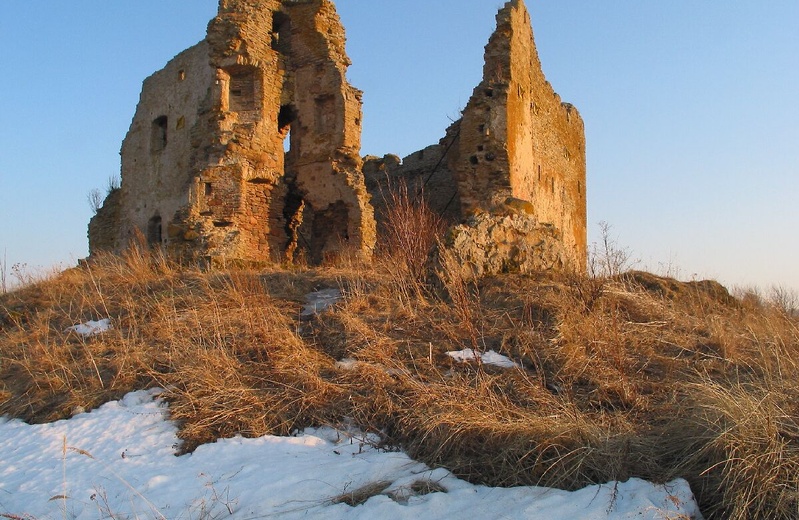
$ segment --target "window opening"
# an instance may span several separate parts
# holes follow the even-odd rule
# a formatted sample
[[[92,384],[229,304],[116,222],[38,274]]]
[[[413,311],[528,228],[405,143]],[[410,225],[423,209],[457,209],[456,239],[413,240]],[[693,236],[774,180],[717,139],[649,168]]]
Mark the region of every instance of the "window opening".
[[[298,115],[297,109],[292,105],[282,105],[278,115],[278,120],[277,124],[279,133],[284,134],[288,134],[291,125],[296,119]]]
[[[229,110],[235,112],[243,112],[250,111],[255,109],[255,75],[253,70],[249,68],[242,70],[238,70],[230,73],[229,90]]]
[[[285,55],[290,53],[291,20],[289,16],[281,12],[276,12],[273,14],[272,35],[272,40],[271,45],[272,49]]]
[[[151,131],[151,151],[154,153],[162,151],[167,146],[168,120],[168,116],[160,116],[153,121]]]
[[[156,215],[149,220],[147,228],[147,242],[150,247],[159,247],[162,243],[162,220],[160,216]]]

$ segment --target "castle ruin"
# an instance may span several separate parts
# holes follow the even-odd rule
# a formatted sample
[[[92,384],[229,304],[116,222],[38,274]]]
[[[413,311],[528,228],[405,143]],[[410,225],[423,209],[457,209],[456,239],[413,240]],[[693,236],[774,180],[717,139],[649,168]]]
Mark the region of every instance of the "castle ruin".
[[[375,213],[382,218],[386,185],[400,179],[424,195],[431,207],[455,223],[447,244],[479,273],[557,269],[585,270],[586,251],[585,141],[583,121],[574,107],[561,101],[543,75],[534,42],[530,16],[522,0],[508,0],[497,16],[497,29],[486,46],[484,75],[458,121],[452,124],[441,141],[400,161],[396,156],[360,158],[361,92],[347,83],[344,30],[330,0],[220,0],[218,16],[210,22],[206,39],[175,57],[165,68],[145,80],[139,105],[122,148],[122,189],[111,194],[89,226],[90,251],[121,251],[139,231],[149,242],[181,257],[218,265],[230,261],[291,261],[301,257],[317,265],[347,248],[368,259],[377,241]]]

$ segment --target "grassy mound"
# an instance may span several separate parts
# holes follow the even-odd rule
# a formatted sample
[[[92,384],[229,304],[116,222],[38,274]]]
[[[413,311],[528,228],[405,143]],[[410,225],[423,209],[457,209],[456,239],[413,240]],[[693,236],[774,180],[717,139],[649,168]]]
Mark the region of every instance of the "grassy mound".
[[[34,422],[53,421],[99,405],[133,390],[157,385],[166,388],[172,416],[179,421],[185,451],[223,436],[285,434],[310,425],[354,424],[380,434],[387,447],[400,446],[430,465],[446,467],[469,480],[495,485],[537,484],[572,489],[594,483],[638,477],[660,482],[687,477],[709,518],[796,518],[799,505],[799,325],[791,312],[756,298],[734,298],[714,282],[683,283],[636,271],[612,277],[506,275],[473,283],[442,273],[437,289],[423,282],[419,266],[399,237],[374,266],[340,266],[314,270],[271,268],[259,271],[202,272],[175,266],[162,257],[134,248],[125,257],[104,257],[0,297],[0,413]],[[341,288],[344,300],[310,320],[299,319],[306,294],[321,288]],[[501,369],[482,363],[457,363],[445,353],[466,348],[502,353],[517,362],[518,368]],[[87,338],[68,330],[71,325],[110,317],[113,329]]]

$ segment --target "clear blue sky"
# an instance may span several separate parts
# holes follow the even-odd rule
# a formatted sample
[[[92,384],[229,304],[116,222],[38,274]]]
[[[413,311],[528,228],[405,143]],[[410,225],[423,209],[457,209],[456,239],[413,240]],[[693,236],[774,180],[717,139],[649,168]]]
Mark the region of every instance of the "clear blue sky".
[[[589,241],[597,240],[598,221],[611,222],[614,236],[643,262],[638,266],[656,271],[669,267],[683,278],[712,277],[731,285],[783,285],[799,289],[799,2],[795,0],[612,0],[527,0],[545,73],[562,98],[578,107],[586,123],[588,150]],[[87,254],[86,226],[91,214],[86,195],[119,171],[119,148],[135,111],[142,80],[183,49],[199,41],[216,10],[216,0],[43,0],[5,3],[0,12],[0,37],[4,74],[0,91],[0,257],[5,253],[9,267],[18,261],[32,267],[73,262]],[[483,48],[494,27],[499,0],[340,0],[336,3],[347,30],[351,83],[365,91],[363,154],[409,153],[437,141],[465,103],[481,77]]]

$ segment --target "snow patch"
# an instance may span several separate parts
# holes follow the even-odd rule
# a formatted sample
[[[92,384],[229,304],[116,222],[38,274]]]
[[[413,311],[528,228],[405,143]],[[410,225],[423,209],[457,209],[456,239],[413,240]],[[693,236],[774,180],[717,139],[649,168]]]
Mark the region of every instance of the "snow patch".
[[[98,321],[89,321],[85,323],[73,326],[66,329],[68,332],[72,331],[84,337],[88,337],[101,334],[111,329],[112,328],[110,319],[103,319]]]
[[[516,363],[507,357],[491,350],[482,354],[471,349],[466,349],[459,351],[447,352],[447,355],[459,362],[476,361],[481,361],[483,364],[495,366],[502,368],[514,368],[518,366]]]
[[[344,358],[334,364],[338,368],[344,370],[354,370],[359,362],[351,358]]]
[[[295,437],[232,438],[199,447],[192,455],[174,456],[180,444],[175,424],[168,420],[166,404],[158,398],[159,390],[129,393],[122,401],[108,403],[93,411],[65,420],[43,425],[29,425],[17,420],[0,420],[0,515],[43,520],[114,518],[228,518],[232,519],[273,518],[377,519],[464,518],[659,520],[666,518],[702,518],[687,483],[682,479],[660,486],[634,479],[625,482],[593,486],[573,492],[538,487],[494,488],[472,485],[439,468],[434,470],[400,452],[389,453],[375,449],[372,437],[328,428],[310,429]],[[355,508],[341,502],[340,497],[373,488],[373,496]]]
[[[307,304],[303,308],[300,314],[300,318],[309,318],[324,311],[342,299],[343,295],[340,289],[326,289],[314,292],[306,295]]]

